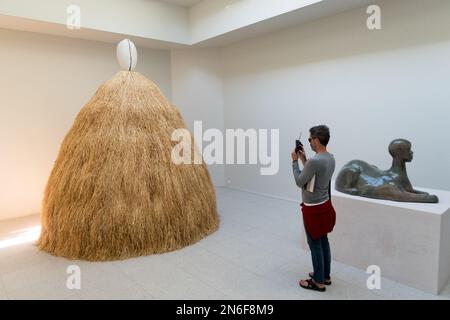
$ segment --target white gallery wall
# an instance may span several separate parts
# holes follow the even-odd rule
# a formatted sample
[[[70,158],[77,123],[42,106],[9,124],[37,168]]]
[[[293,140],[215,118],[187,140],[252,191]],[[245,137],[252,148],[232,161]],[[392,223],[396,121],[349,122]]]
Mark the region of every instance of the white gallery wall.
[[[212,128],[223,131],[223,90],[222,71],[219,56],[219,49],[190,49],[172,50],[171,54],[172,80],[172,102],[180,111],[189,129],[194,135],[194,123],[197,121],[201,122],[201,135],[207,130]],[[223,186],[225,183],[225,169],[223,165],[217,164],[210,164],[209,171],[215,186]],[[202,145],[202,139],[198,139],[196,142],[199,148],[203,149]],[[205,145],[211,143],[205,141]]]
[[[347,162],[353,159],[363,159],[386,170],[391,164],[387,148],[390,141],[396,138],[406,138],[412,142],[415,155],[413,162],[407,166],[411,181],[418,186],[450,190],[450,86],[450,1],[397,0],[380,2],[382,17],[382,30],[369,31],[366,25],[366,8],[355,10],[228,46],[221,51],[224,74],[224,122],[226,128],[263,128],[280,130],[280,171],[275,176],[261,176],[257,165],[227,165],[226,178],[229,186],[290,199],[299,199],[299,192],[292,177],[290,153],[301,129],[303,132],[303,142],[307,144],[308,130],[312,125],[325,124],[330,125],[332,137],[329,148],[337,160],[336,173]],[[308,155],[313,155],[308,146]]]
[[[50,36],[34,33],[0,30],[0,182],[0,220],[12,217],[22,216],[39,212],[45,184],[49,175],[61,143],[82,106],[92,97],[99,86],[114,75],[120,69],[116,60],[115,44],[110,44]],[[137,70],[155,81],[170,100],[171,94],[170,65],[170,51],[139,49],[139,58]]]

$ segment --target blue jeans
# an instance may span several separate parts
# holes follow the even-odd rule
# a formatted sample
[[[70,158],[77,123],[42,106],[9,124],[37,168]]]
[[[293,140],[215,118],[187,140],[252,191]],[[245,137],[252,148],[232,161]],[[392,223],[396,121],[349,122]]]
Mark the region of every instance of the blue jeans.
[[[323,236],[314,241],[306,230],[307,241],[310,248],[312,260],[314,274],[313,278],[315,282],[320,284],[324,284],[325,279],[330,279],[331,265],[331,254],[330,247],[327,235]]]

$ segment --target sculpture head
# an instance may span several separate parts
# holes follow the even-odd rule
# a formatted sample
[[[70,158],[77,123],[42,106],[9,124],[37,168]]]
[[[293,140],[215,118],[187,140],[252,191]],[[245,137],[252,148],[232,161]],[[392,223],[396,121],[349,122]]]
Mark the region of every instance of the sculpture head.
[[[318,126],[312,127],[310,130],[310,137],[308,140],[310,144],[311,149],[316,152],[317,152],[319,146],[326,147],[330,139],[330,132],[329,128],[325,125],[320,125]]]
[[[395,139],[390,143],[389,148],[389,152],[394,159],[398,159],[405,162],[411,162],[413,158],[413,153],[411,149],[411,144],[408,140],[402,139]]]

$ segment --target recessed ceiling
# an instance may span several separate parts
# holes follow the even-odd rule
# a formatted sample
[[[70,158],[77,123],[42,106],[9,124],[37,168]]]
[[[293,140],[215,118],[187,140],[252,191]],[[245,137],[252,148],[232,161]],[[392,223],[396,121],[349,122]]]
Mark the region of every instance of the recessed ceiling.
[[[174,4],[179,5],[185,7],[191,7],[202,1],[203,0],[158,0],[160,1]]]
[[[141,23],[134,24],[132,33],[123,32],[120,27],[110,26],[88,26],[74,33],[58,20],[46,21],[38,14],[34,15],[31,11],[23,12],[19,5],[13,13],[4,14],[0,4],[0,28],[44,33],[77,38],[115,43],[126,36],[133,40],[138,45],[143,47],[167,49],[192,46],[201,47],[221,47],[263,34],[291,27],[314,20],[333,15],[349,10],[363,7],[375,0],[302,0],[303,5],[296,9],[281,7],[285,12],[281,14],[277,11],[271,11],[269,5],[267,15],[256,21],[252,20],[251,13],[249,19],[236,19],[240,21],[237,26],[230,20],[228,16],[239,16],[238,7],[225,14],[226,21],[220,18],[216,25],[212,19],[203,19],[224,9],[222,3],[237,3],[244,0],[148,0],[149,9],[157,2],[171,4],[166,11],[162,10],[161,14],[168,18],[160,22],[164,28],[155,28],[151,23],[149,28],[141,28]],[[201,14],[197,17],[195,13],[186,19],[187,10],[192,10],[197,14],[195,6],[202,6],[203,1],[217,1],[218,6],[209,10],[199,10]],[[254,6],[259,5],[254,0],[251,5]],[[141,6],[137,6],[134,10],[141,10]],[[153,12],[148,12],[149,18],[152,17]],[[201,31],[213,29],[211,33]],[[46,3],[54,0],[41,0]],[[252,8],[246,8],[250,13]],[[185,14],[179,14],[181,9]],[[143,20],[147,17],[140,15]],[[179,24],[176,19],[181,18]],[[274,5],[275,9],[280,7]],[[174,28],[170,29],[173,23]],[[132,7],[128,10],[132,12]],[[169,32],[164,31],[169,28]]]

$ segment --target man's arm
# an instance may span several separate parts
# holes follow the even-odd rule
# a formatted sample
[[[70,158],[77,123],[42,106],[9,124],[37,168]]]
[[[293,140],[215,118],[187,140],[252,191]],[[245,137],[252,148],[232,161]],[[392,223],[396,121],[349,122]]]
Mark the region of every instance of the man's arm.
[[[312,160],[307,161],[303,170],[303,171],[299,169],[298,159],[297,161],[293,161],[292,165],[293,169],[293,173],[296,183],[299,188],[303,188],[306,183],[310,181],[316,172],[316,170]]]

